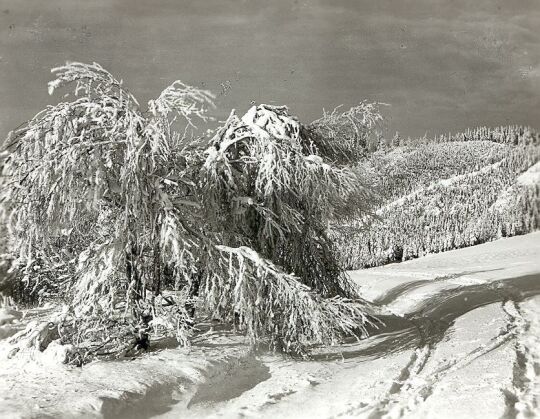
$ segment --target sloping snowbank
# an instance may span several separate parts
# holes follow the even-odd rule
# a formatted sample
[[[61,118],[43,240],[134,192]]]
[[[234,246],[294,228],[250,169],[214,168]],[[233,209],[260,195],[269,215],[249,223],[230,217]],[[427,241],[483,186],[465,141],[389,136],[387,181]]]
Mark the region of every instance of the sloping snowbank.
[[[453,289],[464,286],[493,283],[540,272],[540,231],[526,235],[503,239],[476,246],[435,254],[404,262],[363,270],[351,271],[350,275],[361,288],[363,297],[370,301],[385,305],[391,312],[402,315],[412,312],[430,297],[445,289]]]
[[[540,184],[540,162],[539,162],[532,166],[526,171],[519,176],[517,180],[519,184],[526,185],[536,185]]]
[[[213,341],[211,346],[195,344],[192,348],[165,349],[169,342],[164,342],[163,349],[145,354],[139,358],[105,362],[98,361],[79,368],[48,362],[45,356],[18,356],[8,360],[4,358],[0,369],[0,418],[50,417],[148,417],[167,410],[168,406],[185,398],[187,404],[199,384],[222,374],[234,365],[252,356],[242,338],[229,333],[210,333],[205,337]]]

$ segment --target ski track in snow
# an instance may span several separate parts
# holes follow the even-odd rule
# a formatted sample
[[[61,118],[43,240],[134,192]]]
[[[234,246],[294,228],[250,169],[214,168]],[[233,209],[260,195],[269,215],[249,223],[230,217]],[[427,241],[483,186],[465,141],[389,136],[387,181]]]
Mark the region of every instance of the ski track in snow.
[[[515,359],[513,369],[512,386],[505,391],[505,396],[507,404],[507,411],[505,416],[510,419],[517,418],[529,418],[538,415],[540,391],[540,382],[538,375],[540,372],[540,361],[538,352],[540,347],[540,324],[537,311],[540,300],[536,298],[525,302],[524,306],[536,305],[535,315],[524,316],[522,307],[517,304],[509,310],[507,312],[516,326],[516,338],[514,342]]]
[[[413,414],[416,408],[432,394],[434,388],[445,376],[466,366],[476,359],[493,351],[515,337],[521,327],[522,316],[511,314],[505,310],[508,316],[507,327],[485,344],[478,346],[464,356],[459,356],[443,362],[439,362],[432,372],[426,375],[422,374],[432,352],[431,344],[426,344],[416,349],[412,355],[409,362],[394,381],[385,396],[374,404],[355,412],[353,411],[347,412],[356,416],[365,416],[370,419],[386,418],[399,418]],[[504,308],[509,303],[517,314],[517,307],[514,302],[502,304]]]

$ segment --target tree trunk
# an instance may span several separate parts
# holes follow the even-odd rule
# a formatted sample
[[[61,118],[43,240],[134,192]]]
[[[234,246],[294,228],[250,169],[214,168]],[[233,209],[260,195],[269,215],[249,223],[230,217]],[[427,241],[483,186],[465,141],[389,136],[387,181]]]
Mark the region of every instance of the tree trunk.
[[[141,279],[138,270],[136,261],[137,253],[137,247],[133,245],[130,246],[130,251],[126,253],[126,275],[128,284],[134,283],[134,296],[135,300],[139,300],[144,298]]]
[[[193,279],[191,282],[188,294],[188,301],[185,306],[186,310],[193,322],[195,313],[195,304],[193,299],[199,295],[200,284],[202,278],[203,272],[200,267],[195,274]]]
[[[160,235],[161,225],[160,216],[157,214],[154,227],[153,250],[153,266],[152,285],[152,289],[155,296],[159,296],[161,289],[161,278],[162,274],[161,257]]]

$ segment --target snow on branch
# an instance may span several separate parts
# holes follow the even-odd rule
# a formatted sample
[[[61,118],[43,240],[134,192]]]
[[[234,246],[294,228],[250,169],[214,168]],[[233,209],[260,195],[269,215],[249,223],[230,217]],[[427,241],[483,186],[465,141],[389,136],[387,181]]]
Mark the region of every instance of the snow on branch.
[[[148,106],[151,113],[156,116],[161,115],[165,116],[174,111],[181,115],[190,125],[194,126],[191,118],[196,117],[205,122],[211,118],[206,114],[209,107],[214,108],[214,103],[215,95],[209,91],[196,88],[185,84],[179,80],[177,80],[165,89],[162,92],[158,98],[154,100],[150,100]]]
[[[287,273],[267,259],[263,258],[251,248],[244,246],[234,248],[217,244],[216,249],[230,255],[228,266],[228,277],[233,281],[230,306],[234,308],[240,327],[245,328],[249,336],[254,342],[267,338],[275,345],[282,345],[282,350],[303,353],[310,345],[325,344],[335,344],[345,335],[355,336],[359,339],[367,335],[367,326],[377,327],[377,322],[367,314],[364,301],[356,301],[340,297],[323,298],[307,286],[301,283],[298,277]]]
[[[324,112],[323,116],[305,127],[305,137],[317,151],[321,155],[336,163],[343,164],[355,163],[361,156],[365,155],[369,139],[377,134],[383,120],[380,110],[381,103],[372,103],[364,101],[345,111],[340,110],[341,106],[336,108],[330,113]]]

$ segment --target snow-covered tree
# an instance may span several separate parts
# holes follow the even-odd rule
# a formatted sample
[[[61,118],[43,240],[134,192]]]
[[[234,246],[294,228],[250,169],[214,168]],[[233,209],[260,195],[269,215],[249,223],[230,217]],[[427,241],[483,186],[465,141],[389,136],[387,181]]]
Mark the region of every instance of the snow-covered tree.
[[[48,107],[8,137],[6,148],[9,154],[3,169],[2,193],[3,213],[9,232],[8,246],[21,280],[44,292],[46,297],[64,298],[67,308],[58,323],[61,337],[78,348],[79,361],[104,352],[117,353],[130,345],[147,346],[149,333],[173,333],[181,343],[188,344],[195,309],[235,325],[255,343],[263,339],[290,351],[304,351],[309,345],[333,343],[345,334],[363,336],[372,320],[353,286],[340,267],[327,232],[327,222],[367,213],[372,195],[363,186],[358,171],[332,165],[332,157],[344,152],[347,139],[335,132],[329,140],[314,125],[307,131],[282,107],[254,106],[242,119],[233,114],[211,140],[193,139],[189,132],[197,119],[206,121],[206,110],[213,105],[211,93],[175,81],[144,109],[119,80],[97,64],[71,63],[53,70],[57,78],[49,84],[49,92],[74,85],[72,100]],[[354,112],[356,154],[378,117],[366,103]]]

